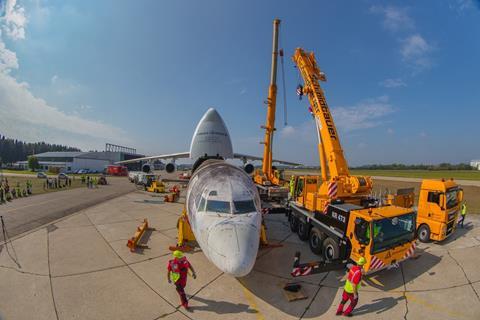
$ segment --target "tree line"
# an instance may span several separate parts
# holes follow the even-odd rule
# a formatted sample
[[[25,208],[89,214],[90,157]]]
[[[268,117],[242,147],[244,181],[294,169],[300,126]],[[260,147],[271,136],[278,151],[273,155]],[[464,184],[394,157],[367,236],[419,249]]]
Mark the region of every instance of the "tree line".
[[[364,170],[474,170],[475,168],[466,163],[453,164],[447,163],[442,163],[434,165],[428,164],[418,164],[408,165],[396,163],[391,164],[382,164],[364,165],[356,167],[352,167],[351,169]]]
[[[33,143],[5,137],[0,134],[0,164],[8,164],[13,163],[19,161],[25,161],[31,155],[45,152],[56,151],[75,151],[80,152],[81,150],[77,148],[56,144],[52,144],[44,142],[37,142]]]

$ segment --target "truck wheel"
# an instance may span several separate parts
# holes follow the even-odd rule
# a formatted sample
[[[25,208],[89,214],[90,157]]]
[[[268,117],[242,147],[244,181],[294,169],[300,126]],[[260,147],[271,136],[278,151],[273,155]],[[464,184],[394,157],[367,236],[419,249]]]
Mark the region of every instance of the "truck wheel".
[[[430,229],[428,225],[424,224],[420,226],[417,231],[417,236],[420,241],[424,243],[426,243],[430,241]]]
[[[303,241],[307,241],[309,238],[309,225],[306,223],[302,221],[299,221],[298,224],[298,228],[297,232],[299,239]]]
[[[339,247],[337,242],[331,238],[329,237],[323,241],[323,255],[326,261],[330,261],[335,260],[339,258]]]
[[[321,255],[323,247],[323,242],[325,238],[325,235],[316,228],[315,227],[310,230],[309,243],[309,245],[311,250],[314,254]]]
[[[298,218],[293,215],[290,215],[289,218],[289,222],[290,228],[292,232],[296,233],[298,229],[298,225],[299,223]]]

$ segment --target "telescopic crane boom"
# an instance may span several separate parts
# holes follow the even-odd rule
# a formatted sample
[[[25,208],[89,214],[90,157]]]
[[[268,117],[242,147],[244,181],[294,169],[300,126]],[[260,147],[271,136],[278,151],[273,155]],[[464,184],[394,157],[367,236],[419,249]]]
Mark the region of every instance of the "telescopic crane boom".
[[[262,165],[262,172],[257,171],[254,178],[255,182],[262,185],[268,184],[279,185],[280,181],[279,177],[275,173],[272,167],[272,152],[273,136],[275,129],[276,98],[277,94],[277,87],[276,83],[278,50],[278,31],[280,23],[280,19],[275,19],[273,22],[273,43],[271,72],[269,89],[267,101],[267,113],[265,126],[261,126],[265,131],[264,141],[262,142],[264,146]]]
[[[318,148],[321,167],[321,177],[322,183],[319,191],[317,195],[319,201],[318,205],[325,206],[325,202],[332,198],[358,198],[365,197],[371,192],[372,184],[370,177],[364,177],[350,176],[347,162],[342,149],[339,136],[327,103],[324,93],[319,84],[319,81],[326,81],[326,75],[319,69],[313,51],[307,54],[302,48],[297,48],[292,58],[300,73],[304,81],[302,93],[307,94],[316,123],[318,139]],[[331,184],[335,184],[336,193],[328,192],[333,188]]]

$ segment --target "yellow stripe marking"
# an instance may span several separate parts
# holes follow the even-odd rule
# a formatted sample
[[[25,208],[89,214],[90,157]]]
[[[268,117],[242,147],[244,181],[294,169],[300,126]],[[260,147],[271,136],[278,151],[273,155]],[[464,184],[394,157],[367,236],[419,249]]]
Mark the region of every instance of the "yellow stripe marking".
[[[373,276],[375,277],[369,277],[368,280],[372,282],[376,285],[381,287],[385,287],[384,286],[380,281],[375,278],[378,276]]]
[[[408,300],[409,303],[412,302],[416,303],[420,305],[437,313],[440,313],[444,315],[448,315],[450,318],[454,319],[463,318],[467,319],[471,318],[471,316],[452,310],[441,305],[435,304],[409,293],[404,294]]]
[[[242,288],[245,296],[249,304],[250,308],[254,310],[256,315],[257,320],[265,320],[265,318],[263,314],[259,311],[257,306],[256,304],[255,297],[251,292],[251,291],[247,289],[241,281],[239,282],[242,284]]]

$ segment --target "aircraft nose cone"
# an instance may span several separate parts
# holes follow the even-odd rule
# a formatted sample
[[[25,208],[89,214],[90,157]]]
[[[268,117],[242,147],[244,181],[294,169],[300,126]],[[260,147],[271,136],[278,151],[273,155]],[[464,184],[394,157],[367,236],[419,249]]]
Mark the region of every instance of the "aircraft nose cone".
[[[226,273],[238,277],[246,276],[252,269],[255,263],[259,244],[259,230],[255,224],[247,223],[241,223],[237,222],[233,223],[227,221],[216,225],[212,227],[209,233],[209,238],[208,245],[211,250],[211,257],[217,267]]]
[[[205,114],[204,117],[204,121],[209,121],[218,122],[223,121],[217,110],[213,108],[209,108]]]

